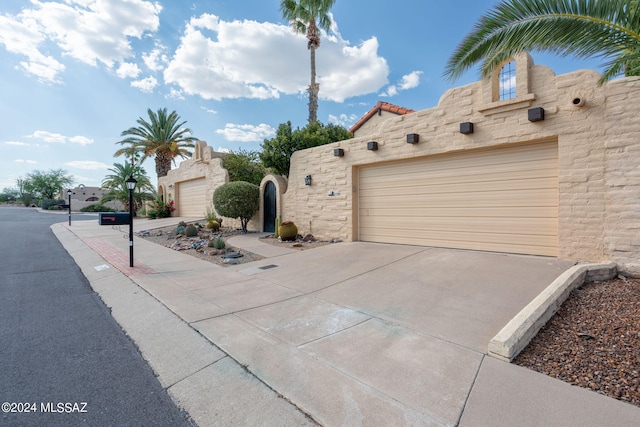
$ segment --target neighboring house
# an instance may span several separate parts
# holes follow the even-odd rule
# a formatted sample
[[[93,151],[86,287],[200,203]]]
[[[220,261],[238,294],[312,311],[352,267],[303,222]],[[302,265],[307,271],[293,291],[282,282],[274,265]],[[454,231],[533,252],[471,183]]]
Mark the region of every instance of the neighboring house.
[[[413,110],[398,106],[385,102],[380,101],[350,128],[349,132],[353,133],[355,137],[363,136],[371,134],[375,134],[379,132],[380,127],[384,125],[388,119],[415,112]]]
[[[640,273],[640,168],[640,114],[636,111],[640,90],[640,78],[624,78],[599,85],[600,74],[589,69],[556,76],[549,67],[534,65],[530,55],[524,54],[486,80],[446,91],[436,107],[416,112],[386,110],[389,104],[379,103],[356,125],[353,139],[300,151],[293,154],[288,181],[269,175],[262,181],[263,200],[256,228],[265,230],[274,215],[296,223],[301,234],[311,233],[320,239],[339,238],[343,240],[394,243],[549,256],[580,261],[615,261],[624,271]]]
[[[99,203],[102,196],[109,191],[98,187],[88,187],[82,184],[81,184],[70,190],[72,191],[71,198],[71,209],[74,211],[78,211],[83,208],[90,205]],[[121,210],[125,207],[118,201],[109,201],[111,202],[103,203],[103,205],[114,209]],[[69,198],[66,189],[62,191],[62,192],[59,198],[68,203]]]

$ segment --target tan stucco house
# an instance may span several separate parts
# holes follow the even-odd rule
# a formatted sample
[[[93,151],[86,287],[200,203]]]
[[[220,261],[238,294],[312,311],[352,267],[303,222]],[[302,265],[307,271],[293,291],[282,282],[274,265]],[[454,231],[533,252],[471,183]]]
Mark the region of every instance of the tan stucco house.
[[[599,85],[600,74],[588,69],[557,76],[547,67],[534,64],[530,56],[525,53],[511,62],[511,87],[505,97],[503,70],[499,70],[489,79],[446,91],[435,108],[418,111],[389,112],[379,103],[359,122],[353,139],[300,151],[293,154],[288,180],[268,175],[263,182],[263,203],[255,229],[264,229],[274,216],[297,223],[301,234],[312,233],[317,237],[491,251],[556,257],[580,261],[615,261],[624,271],[640,273],[640,115],[637,110],[640,88],[639,78],[624,78]],[[267,200],[267,186],[276,194]]]

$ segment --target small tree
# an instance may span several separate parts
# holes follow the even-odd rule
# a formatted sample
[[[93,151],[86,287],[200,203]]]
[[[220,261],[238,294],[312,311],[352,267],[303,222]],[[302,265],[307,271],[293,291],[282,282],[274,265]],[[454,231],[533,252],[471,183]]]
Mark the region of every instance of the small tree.
[[[304,149],[323,145],[352,138],[353,134],[343,127],[332,124],[324,125],[317,121],[310,123],[301,129],[292,130],[291,121],[286,123],[280,124],[275,137],[271,139],[265,139],[262,147],[261,160],[266,167],[271,168],[277,173],[283,175],[288,176],[289,172],[291,155],[296,151]]]
[[[242,181],[236,181],[224,184],[216,189],[213,196],[213,204],[216,211],[223,217],[236,218],[240,219],[243,234],[247,232],[247,225],[249,221],[259,209],[259,197],[260,191],[257,185]]]
[[[267,172],[265,168],[260,161],[260,153],[256,151],[248,151],[240,149],[237,151],[233,151],[224,157],[223,162],[223,167],[228,170],[230,179],[230,181],[245,181],[257,185],[259,185]]]

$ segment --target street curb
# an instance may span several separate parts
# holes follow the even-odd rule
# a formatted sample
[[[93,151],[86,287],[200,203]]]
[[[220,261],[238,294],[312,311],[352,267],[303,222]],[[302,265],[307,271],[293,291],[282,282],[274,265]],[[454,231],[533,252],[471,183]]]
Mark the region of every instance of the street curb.
[[[597,264],[582,264],[574,266],[561,275],[515,316],[488,344],[488,355],[507,362],[511,362],[528,344],[538,332],[556,312],[572,291],[585,283],[596,281],[609,280],[617,275],[617,265],[613,262]]]

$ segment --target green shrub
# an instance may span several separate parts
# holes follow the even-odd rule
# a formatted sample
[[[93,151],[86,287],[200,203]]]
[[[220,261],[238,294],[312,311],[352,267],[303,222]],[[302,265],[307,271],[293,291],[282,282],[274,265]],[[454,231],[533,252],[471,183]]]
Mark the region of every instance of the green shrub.
[[[189,224],[185,229],[185,236],[190,237],[194,237],[198,235],[198,230],[196,226],[192,224]]]
[[[147,213],[149,219],[163,218],[170,217],[172,212],[175,210],[174,201],[165,202],[160,198],[156,198],[149,206]]]
[[[99,203],[95,204],[92,204],[84,207],[79,210],[82,212],[115,212],[116,210]]]
[[[224,249],[226,245],[225,244],[224,240],[220,237],[216,237],[215,239],[210,240],[208,246],[219,250]]]
[[[67,201],[60,199],[44,199],[40,201],[40,207],[44,210],[59,210],[58,205],[62,205],[68,203]],[[51,207],[55,207],[55,209],[51,209]]]
[[[216,211],[222,216],[232,218],[239,218],[241,222],[242,231],[247,233],[247,225],[252,216],[259,210],[259,204],[260,190],[258,186],[244,181],[237,181],[224,184],[216,189],[213,196],[213,203]]]

